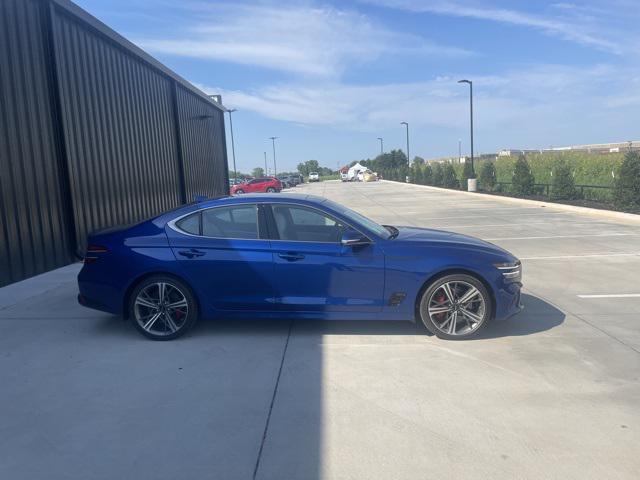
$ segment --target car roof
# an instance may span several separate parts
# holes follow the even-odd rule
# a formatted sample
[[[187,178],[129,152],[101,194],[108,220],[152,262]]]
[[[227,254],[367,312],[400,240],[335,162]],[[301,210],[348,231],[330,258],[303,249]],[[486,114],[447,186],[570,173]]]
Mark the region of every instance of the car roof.
[[[293,202],[311,204],[318,204],[327,202],[327,198],[306,194],[278,193],[249,193],[235,196],[224,196],[213,198],[198,202],[194,202],[163,213],[151,219],[152,222],[160,224],[199,210],[218,206],[248,203],[282,203]]]

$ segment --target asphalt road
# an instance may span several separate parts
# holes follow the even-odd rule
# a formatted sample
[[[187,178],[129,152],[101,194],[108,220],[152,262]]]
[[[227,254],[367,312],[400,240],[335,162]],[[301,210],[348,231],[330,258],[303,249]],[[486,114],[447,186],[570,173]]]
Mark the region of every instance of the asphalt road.
[[[187,337],[167,344],[147,341],[120,319],[77,306],[74,265],[0,290],[0,479],[152,478],[157,479],[462,479],[637,479],[640,465],[640,226],[557,210],[395,183],[347,184],[328,182],[296,187],[296,191],[328,196],[383,223],[436,227],[481,237],[507,248],[524,261],[525,311],[509,321],[493,325],[481,339],[451,343],[421,334],[412,324],[373,322],[202,322]]]

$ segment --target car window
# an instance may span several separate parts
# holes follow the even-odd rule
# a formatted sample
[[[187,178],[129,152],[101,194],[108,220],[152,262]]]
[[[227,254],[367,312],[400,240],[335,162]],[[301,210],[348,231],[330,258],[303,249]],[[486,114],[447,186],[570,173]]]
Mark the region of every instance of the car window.
[[[272,209],[279,240],[314,242],[339,242],[344,228],[344,225],[327,214],[314,209],[300,206],[288,205],[273,205]]]
[[[258,231],[258,221],[257,206],[252,204],[227,207],[221,207],[209,209],[202,212],[202,235],[209,237],[243,239],[255,239],[259,238]]]
[[[200,212],[197,212],[182,219],[177,222],[176,225],[179,229],[187,233],[194,235],[200,235]]]

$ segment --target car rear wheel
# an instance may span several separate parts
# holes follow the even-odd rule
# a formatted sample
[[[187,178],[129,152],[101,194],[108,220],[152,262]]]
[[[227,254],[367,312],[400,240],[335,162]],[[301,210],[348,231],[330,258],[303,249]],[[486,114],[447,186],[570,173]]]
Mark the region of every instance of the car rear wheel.
[[[189,288],[175,278],[167,276],[154,276],[144,280],[136,286],[132,293],[129,308],[129,316],[132,322],[139,331],[147,337],[156,340],[171,340],[184,334],[194,325],[198,317],[197,304]]]
[[[472,276],[464,274],[456,274],[442,277],[433,282],[423,293],[419,307],[419,315],[423,325],[432,333],[440,338],[454,340],[469,338],[477,334],[486,327],[492,315],[492,303],[487,289],[479,280]]]
[[[276,192],[275,188],[271,187],[268,187],[266,190],[266,192],[270,193],[274,193]]]
[[[240,189],[238,189],[234,192],[237,194],[243,194],[245,193],[244,190]]]

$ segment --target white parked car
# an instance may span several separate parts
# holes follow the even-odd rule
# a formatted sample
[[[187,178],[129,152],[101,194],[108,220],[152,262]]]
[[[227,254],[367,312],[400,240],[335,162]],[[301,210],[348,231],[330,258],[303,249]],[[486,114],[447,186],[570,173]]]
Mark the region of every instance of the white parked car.
[[[309,175],[309,182],[319,182],[319,174],[316,172],[310,172]]]

